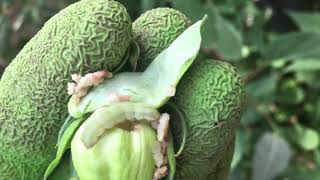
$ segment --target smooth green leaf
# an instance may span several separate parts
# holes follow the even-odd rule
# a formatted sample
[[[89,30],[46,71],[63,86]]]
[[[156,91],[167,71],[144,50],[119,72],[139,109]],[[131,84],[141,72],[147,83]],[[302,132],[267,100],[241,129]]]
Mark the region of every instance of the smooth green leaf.
[[[74,117],[80,117],[87,112],[91,112],[100,107],[105,106],[110,104],[107,100],[108,95],[112,94],[125,95],[129,96],[131,101],[135,101],[144,102],[156,108],[160,107],[171,98],[167,95],[168,90],[175,87],[183,75],[193,62],[199,52],[201,43],[201,28],[207,16],[190,27],[183,33],[166,49],[158,55],[155,59],[143,73],[137,72],[118,73],[112,79],[108,79],[98,86],[92,89],[86,96],[82,98],[80,104],[78,104],[71,99],[68,105],[69,113]]]
[[[252,180],[271,180],[276,177],[284,170],[287,168],[291,155],[291,151],[289,146],[285,139],[275,134],[269,133],[265,133],[258,141],[255,147],[255,151],[253,159],[253,165]]]
[[[299,28],[302,31],[307,32],[311,32],[320,33],[320,13],[312,12],[302,12],[288,11],[287,13],[293,20]]]
[[[73,174],[74,170],[75,171],[73,167],[71,155],[71,151],[69,150],[67,150],[64,154],[60,161],[59,165],[57,166],[48,179],[51,180],[71,180],[72,177],[74,177]]]
[[[61,139],[61,138],[66,130],[70,125],[71,124],[73,124],[71,123],[77,119],[71,118],[73,117],[69,115],[65,121],[64,122],[64,123],[60,129],[58,136],[57,145],[58,145]]]
[[[169,180],[173,180],[175,175],[176,169],[176,162],[174,149],[173,138],[171,133],[170,132],[169,141],[169,142],[167,150],[167,154],[169,166],[169,173],[166,179]]]
[[[279,36],[267,46],[266,47],[264,52],[263,53],[264,58],[270,60],[276,60],[281,58],[286,59],[296,59],[301,58],[299,59],[310,58],[316,58],[314,59],[320,58],[320,34],[314,33],[299,32],[297,33],[290,33],[283,35]]]
[[[71,146],[71,140],[76,131],[81,124],[82,123],[82,119],[77,119],[70,124],[64,132],[62,136],[60,141],[59,141],[57,153],[55,159],[51,162],[46,171],[44,177],[45,180],[52,174],[55,169],[59,164],[66,150],[70,148]]]

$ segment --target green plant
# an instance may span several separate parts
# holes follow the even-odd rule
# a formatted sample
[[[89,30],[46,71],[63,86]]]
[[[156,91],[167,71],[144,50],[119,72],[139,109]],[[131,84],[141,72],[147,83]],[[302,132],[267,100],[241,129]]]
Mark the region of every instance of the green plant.
[[[25,75],[32,67],[41,77],[43,71],[58,79],[68,80],[66,75],[75,71],[82,73],[103,67],[109,70],[117,71],[121,69],[131,68],[135,69],[137,62],[144,66],[149,65],[144,72],[124,72],[117,74],[110,79],[103,80],[112,74],[107,71],[99,71],[82,76],[74,74],[71,79],[75,82],[68,84],[68,94],[72,95],[68,105],[70,116],[66,120],[59,133],[57,155],[48,168],[45,174],[45,179],[50,176],[54,179],[65,178],[69,173],[60,173],[56,171],[72,171],[72,168],[61,169],[65,160],[64,155],[70,147],[73,161],[75,174],[82,179],[108,179],[127,178],[135,175],[137,179],[160,179],[168,174],[168,179],[173,179],[176,171],[176,164],[173,138],[168,131],[168,124],[169,116],[165,114],[161,117],[157,109],[164,105],[175,92],[175,88],[182,77],[198,54],[201,42],[200,31],[203,21],[197,22],[181,35],[190,23],[188,19],[178,11],[166,8],[158,9],[148,12],[135,22],[135,35],[136,44],[131,38],[131,21],[124,8],[119,4],[113,1],[103,1],[91,2],[84,0],[69,6],[51,19],[39,33],[26,46],[6,70],[1,82],[8,91],[11,84],[17,81],[19,77],[15,77],[17,70],[21,63],[29,63],[31,58],[36,66],[25,66]],[[21,157],[27,167],[28,172],[25,177],[38,179],[43,167],[51,157],[50,148],[54,147],[52,139],[45,144],[30,142],[27,150],[21,150],[20,153],[30,153],[41,152],[39,159],[43,158],[42,162],[27,163],[29,158],[32,162],[36,159],[33,155],[27,158]],[[59,108],[48,106],[44,108],[57,112],[63,116],[63,106],[65,95],[61,95],[60,91],[53,93],[49,91],[38,91],[38,96],[33,95],[34,91],[33,87],[41,87],[45,90],[56,85],[49,78],[41,80],[42,84],[36,78],[32,83],[28,82],[30,89],[24,96],[30,98],[43,97],[58,101]],[[86,51],[80,53],[68,54],[68,48],[82,50],[76,46],[68,46],[68,41],[82,43],[78,36],[83,38],[83,43],[88,43],[87,39],[101,38],[100,33],[105,37],[113,37],[113,41],[101,42],[101,46],[93,47],[86,55]],[[160,15],[159,24],[148,28],[159,36],[152,37],[153,33],[147,34],[143,37],[149,41],[141,41],[141,33],[145,27],[144,22],[152,20],[144,18],[153,14]],[[36,101],[32,102],[25,98],[20,98],[26,103],[16,102],[26,109],[19,112],[18,118],[28,114],[31,119],[36,115],[28,105],[33,104],[36,109],[41,102]],[[16,163],[14,158],[20,155],[10,153],[10,146],[7,145],[2,155],[5,166],[2,173],[11,172],[8,161]],[[235,136],[230,133],[230,137],[222,138],[218,143],[225,147],[218,151],[221,156]],[[184,129],[185,133],[196,118],[187,119],[182,118],[189,126],[177,126],[177,133]],[[201,151],[198,158],[204,162],[209,160],[205,154],[210,148],[210,144]],[[195,148],[190,142],[191,136],[182,136],[182,143],[187,138],[186,150]],[[55,119],[48,115],[45,121],[36,120],[38,124],[44,126]],[[236,109],[227,112],[231,117],[235,110],[239,116],[241,103],[236,102]],[[209,175],[218,169],[213,165],[207,175],[203,175],[201,179],[207,179]],[[80,62],[89,60],[88,66],[94,66],[88,70]],[[234,132],[234,128],[218,129],[217,133],[228,131]],[[77,24],[82,17],[90,23],[83,25]],[[11,178],[19,178],[24,171],[17,171]],[[91,27],[95,33],[89,33],[90,37],[82,36],[83,31],[92,31]],[[66,73],[59,73],[60,67],[68,67]],[[113,154],[114,159],[110,158],[102,161],[102,157]],[[5,91],[2,95],[4,100],[11,99]],[[206,163],[200,163],[201,172],[205,171]],[[31,148],[38,145],[45,147],[36,151]],[[187,171],[178,169],[178,178]],[[55,42],[65,40],[66,44],[58,46]],[[36,126],[30,125],[26,131],[32,131]],[[199,119],[214,122],[219,119]],[[210,130],[213,126],[208,127],[208,131],[203,134],[208,136]],[[109,7],[109,11],[99,8],[100,6]],[[94,54],[102,49],[101,57]],[[10,106],[6,105],[7,110],[11,107],[16,108],[15,103]],[[197,175],[190,173],[187,177],[192,178]],[[128,158],[133,164],[127,167]],[[191,111],[180,107],[184,113]],[[127,166],[126,173],[119,172]],[[204,69],[205,77],[211,76]],[[167,26],[173,30],[163,31]],[[139,47],[143,48],[139,58]],[[4,110],[3,115],[12,114]],[[108,61],[100,61],[107,56]],[[178,167],[188,167],[187,163]],[[181,21],[177,19],[171,17],[181,17]],[[181,145],[180,154],[185,145]],[[148,168],[141,168],[147,163]],[[57,58],[56,62],[48,60]],[[3,137],[9,139],[8,133]],[[155,51],[148,55],[149,50]],[[75,59],[79,55],[80,61]],[[208,95],[204,92],[204,99]],[[110,171],[103,171],[106,167]],[[236,124],[238,121],[230,120]],[[95,67],[95,62],[100,65]],[[133,160],[138,158],[143,161]],[[46,42],[50,38],[54,40]],[[152,128],[156,128],[157,134]],[[26,118],[25,122],[31,121]],[[110,98],[113,93],[115,97]],[[42,45],[45,47],[36,48]],[[200,84],[204,83],[199,79]],[[14,119],[19,122],[22,120]],[[219,157],[216,162],[220,161]]]
[[[186,28],[190,26],[191,22],[185,15],[178,11],[174,9],[170,8],[158,8],[147,11],[143,14],[137,19],[133,23],[133,36],[139,45],[141,51],[140,60],[138,64],[138,70],[144,70],[159,53],[170,45]]]
[[[1,108],[0,117],[1,126],[0,144],[1,148],[0,155],[0,176],[4,179],[19,179],[23,177],[27,179],[38,179],[42,177],[46,167],[54,156],[56,139],[60,128],[67,113],[68,96],[66,92],[66,86],[72,73],[86,73],[103,69],[114,71],[120,65],[132,39],[131,20],[125,8],[117,2],[101,0],[95,1],[84,0],[69,6],[50,19],[45,25],[23,49],[6,69],[0,83],[0,104]],[[112,18],[113,22],[105,21]]]
[[[106,130],[117,131],[116,136],[121,138],[124,131],[135,132],[134,128],[129,128],[132,126],[145,126],[148,133],[154,134],[152,130],[147,130],[151,125],[137,122],[131,126],[131,121],[155,121],[159,120],[159,127],[161,124],[161,119],[156,109],[160,107],[168,101],[170,97],[167,93],[171,86],[175,87],[185,72],[196,57],[199,50],[201,41],[200,32],[200,28],[203,22],[199,21],[188,29],[165,50],[159,54],[143,73],[137,72],[124,72],[116,75],[111,79],[106,80],[96,87],[91,90],[87,95],[82,98],[80,102],[74,99],[80,94],[74,94],[70,100],[68,106],[72,121],[67,120],[61,130],[61,138],[58,139],[58,150],[56,158],[49,166],[45,175],[46,179],[50,175],[59,164],[65,151],[70,148],[70,140],[72,139],[71,149],[75,164],[75,168],[82,179],[99,178],[129,178],[126,176],[140,172],[136,179],[150,179],[150,175],[153,175],[157,162],[154,162],[152,158],[153,147],[157,142],[152,134],[150,137],[140,136],[136,137],[138,141],[145,142],[132,145],[134,149],[138,148],[137,152],[131,150],[130,144],[123,144],[120,153],[110,151],[105,148],[109,146],[108,140],[112,140],[113,133],[109,134],[105,134]],[[112,165],[111,172],[118,172],[119,167],[125,167],[127,160],[120,161],[121,154],[125,154],[130,155],[130,153],[137,153],[137,157],[143,157],[143,161],[136,165],[141,166],[147,163],[149,167],[145,171],[140,167],[135,167],[129,172],[122,177],[121,173],[115,174],[110,174],[109,172],[95,171],[93,169],[107,168],[106,164]],[[172,140],[171,137],[167,143],[171,144],[168,148],[166,155],[168,159],[170,170],[169,178],[172,179],[175,172],[175,164]],[[108,101],[110,94],[117,94],[117,97],[128,97],[128,103]],[[100,160],[104,156],[112,153],[116,153],[120,160],[106,159],[103,164]],[[177,54],[176,50],[187,50],[185,54]],[[97,167],[92,169],[87,167],[88,165]],[[76,128],[84,121],[79,130]],[[172,57],[176,58],[174,62],[170,61]],[[87,113],[92,113],[87,119],[86,115]],[[158,143],[163,142],[159,140],[159,129],[158,132]],[[124,139],[114,138],[120,142]],[[75,138],[72,134],[77,131]],[[87,159],[92,159],[87,164]],[[101,153],[96,155],[95,151]],[[91,161],[94,159],[100,162]]]
[[[310,1],[293,0],[289,1],[247,0],[191,0],[187,2],[183,0],[166,1],[160,0],[119,0],[127,9],[133,20],[148,10],[159,7],[171,7],[183,13],[194,22],[202,17],[205,12],[208,16],[202,36],[203,40],[198,59],[215,59],[230,63],[238,69],[244,82],[247,94],[247,102],[240,126],[237,132],[235,143],[235,151],[232,164],[231,175],[231,180],[241,180],[250,179],[254,176],[258,179],[319,179],[320,156],[319,152],[319,122],[320,118],[319,81],[319,2],[314,0]],[[23,47],[36,33],[49,18],[68,5],[76,0],[58,0],[54,1],[44,0],[19,0],[15,1],[3,0],[0,4],[0,77],[5,68]],[[69,161],[64,161],[65,166],[60,168],[69,167]],[[266,157],[267,161],[259,157]]]
[[[221,180],[228,179],[228,172],[223,175],[222,171],[228,171],[231,161],[224,160],[230,156],[230,150],[232,153],[236,129],[239,125],[242,113],[245,97],[242,82],[235,70],[230,64],[217,61],[210,59],[198,59],[186,74],[177,88],[177,95],[172,99],[183,115],[186,122],[187,130],[187,136],[184,150],[177,159],[177,179],[214,179]],[[173,138],[179,142],[182,125],[177,121],[172,121]],[[220,169],[219,166],[226,166]]]

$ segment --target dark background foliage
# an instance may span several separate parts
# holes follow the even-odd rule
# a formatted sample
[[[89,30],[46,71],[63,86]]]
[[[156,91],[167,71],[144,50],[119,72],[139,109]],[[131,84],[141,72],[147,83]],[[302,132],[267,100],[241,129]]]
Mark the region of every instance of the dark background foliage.
[[[316,0],[302,1],[298,0],[162,0],[118,0],[126,6],[133,20],[146,10],[158,7],[173,7],[185,13],[191,20],[195,21],[208,14],[209,18],[203,33],[204,39],[201,54],[206,57],[228,62],[237,67],[245,82],[248,99],[247,106],[237,133],[236,149],[232,165],[231,179],[236,180],[251,179],[255,180],[284,179],[292,180],[301,179],[320,179],[320,150],[319,146],[320,108],[320,2]],[[43,25],[45,21],[67,5],[76,1],[72,0],[0,0],[0,75],[15,56]]]

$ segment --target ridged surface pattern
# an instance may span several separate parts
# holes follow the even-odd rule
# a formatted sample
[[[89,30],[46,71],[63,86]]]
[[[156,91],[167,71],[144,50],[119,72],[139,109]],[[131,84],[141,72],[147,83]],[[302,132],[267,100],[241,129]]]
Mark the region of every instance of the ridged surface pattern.
[[[183,14],[175,9],[167,8],[155,8],[157,9],[150,10],[141,15],[138,19],[134,21],[133,26],[133,35],[135,39],[139,45],[141,52],[138,65],[138,71],[143,71],[159,53],[169,46],[179,35],[191,25],[191,21]]]
[[[233,138],[241,116],[244,99],[244,92],[242,88],[242,82],[239,76],[233,67],[227,63],[211,60],[202,60],[198,59],[185,74],[178,86],[174,101],[182,112],[186,120],[187,126],[187,138],[186,145],[182,154],[177,159],[177,173],[175,179],[180,180],[206,180],[211,172],[216,167]],[[180,121],[172,121],[173,134],[177,147],[177,142],[181,142],[181,126]]]
[[[53,159],[56,150],[55,146],[58,130],[67,116],[67,106],[68,98],[66,85],[73,73],[86,73],[104,69],[113,70],[119,65],[132,38],[132,26],[131,19],[122,5],[112,0],[82,0],[66,8],[50,19],[36,35],[21,51],[8,67],[2,77],[0,84],[0,179],[9,180],[32,180],[41,179],[48,163]]]

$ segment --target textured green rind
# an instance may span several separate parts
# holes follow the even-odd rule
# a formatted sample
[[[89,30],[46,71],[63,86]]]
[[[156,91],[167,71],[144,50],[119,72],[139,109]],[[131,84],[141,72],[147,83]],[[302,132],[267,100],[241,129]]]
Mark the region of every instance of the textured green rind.
[[[215,169],[227,148],[228,145],[234,137],[236,127],[238,126],[242,110],[242,106],[245,98],[241,79],[232,66],[227,63],[211,60],[202,60],[198,59],[187,72],[179,83],[174,101],[184,115],[187,126],[187,141],[183,152],[177,159],[177,171],[175,179],[180,180],[194,180],[192,179],[206,180],[211,172]],[[180,121],[172,121],[172,129],[177,148],[180,145],[176,142],[181,142],[181,130],[182,126]]]
[[[66,8],[50,19],[31,41],[25,46],[9,66],[3,75],[0,85],[0,179],[12,180],[23,179],[31,180],[41,179],[48,164],[54,157],[56,140],[59,129],[67,115],[67,106],[68,98],[66,85],[73,73],[86,73],[104,69],[113,70],[119,65],[132,38],[132,26],[131,19],[122,5],[112,0],[82,0]]]
[[[141,52],[140,56],[140,60],[137,67],[138,71],[142,71],[146,69],[146,68],[157,55],[166,48],[181,34],[191,25],[191,21],[183,14],[175,9],[167,8],[157,8],[148,11],[141,15],[138,19],[134,21],[133,26],[133,35],[140,47]]]
[[[226,150],[222,156],[221,159],[213,171],[211,171],[207,179],[205,180],[229,180],[230,172],[231,165],[234,152],[234,150],[235,140],[233,139],[231,143],[228,146]]]

